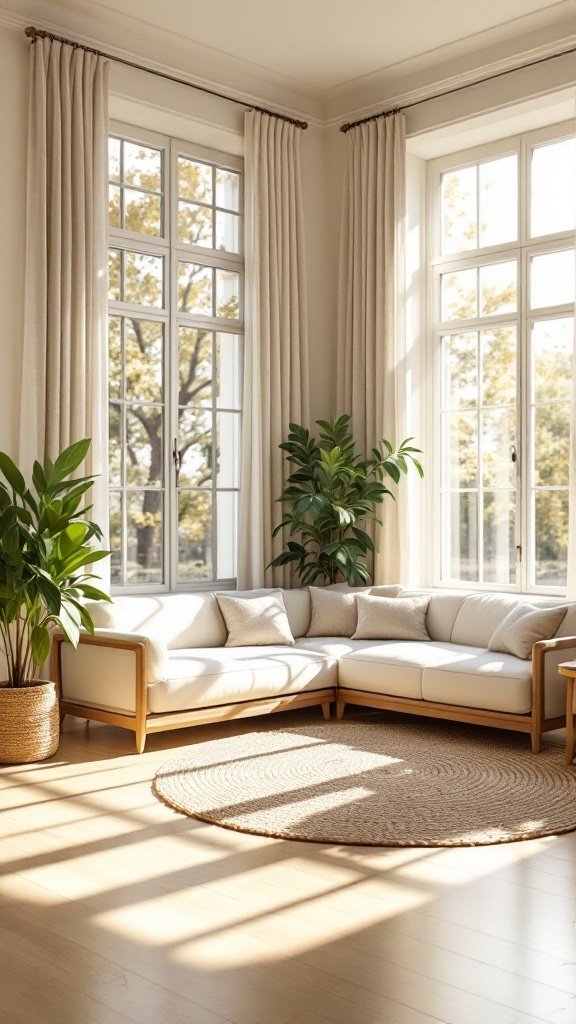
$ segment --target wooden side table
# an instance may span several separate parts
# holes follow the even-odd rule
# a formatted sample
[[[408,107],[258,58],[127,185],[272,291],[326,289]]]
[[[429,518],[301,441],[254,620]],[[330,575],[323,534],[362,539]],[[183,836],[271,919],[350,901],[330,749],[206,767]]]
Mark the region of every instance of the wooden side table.
[[[559,664],[558,669],[559,673],[567,678],[566,709],[566,741],[565,760],[567,764],[571,765],[573,761],[574,753],[575,725],[574,720],[576,712],[574,701],[574,696],[576,685],[576,660]]]

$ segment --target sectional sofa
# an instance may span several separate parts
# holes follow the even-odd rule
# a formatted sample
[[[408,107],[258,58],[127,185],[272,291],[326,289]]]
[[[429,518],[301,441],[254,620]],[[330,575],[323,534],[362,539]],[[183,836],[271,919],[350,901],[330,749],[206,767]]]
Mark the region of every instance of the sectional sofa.
[[[576,658],[576,606],[553,598],[456,591],[411,591],[399,586],[390,588],[266,590],[226,594],[250,605],[259,632],[256,643],[235,643],[229,618],[225,620],[219,596],[209,593],[121,596],[112,605],[96,604],[89,606],[97,629],[94,637],[84,633],[76,650],[60,635],[53,640],[52,675],[60,689],[61,713],[109,723],[134,731],[137,751],[142,752],[149,733],[318,704],[329,719],[333,703],[340,719],[350,704],[491,726],[530,734],[532,750],[538,753],[543,732],[565,725],[565,682],[556,670],[560,662]],[[506,628],[501,642],[502,627],[517,614],[527,614],[524,645],[537,609],[556,609],[554,624],[536,629],[537,639],[517,655],[508,651]],[[415,634],[393,624],[380,629],[385,616],[381,609],[420,617]],[[281,642],[266,642],[282,618]],[[359,631],[360,605],[370,613]],[[490,649],[495,633],[501,649]]]

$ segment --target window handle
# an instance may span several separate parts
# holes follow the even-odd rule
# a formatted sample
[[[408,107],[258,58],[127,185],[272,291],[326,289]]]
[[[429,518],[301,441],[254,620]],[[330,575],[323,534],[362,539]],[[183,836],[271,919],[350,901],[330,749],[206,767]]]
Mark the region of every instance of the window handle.
[[[514,444],[512,444],[511,447],[511,459],[512,463],[517,463],[518,459],[517,449],[516,448]]]
[[[178,448],[178,439],[175,437],[173,440],[172,456],[175,469],[176,477],[176,481],[178,481],[178,478],[181,467],[182,460],[182,456],[181,452]]]

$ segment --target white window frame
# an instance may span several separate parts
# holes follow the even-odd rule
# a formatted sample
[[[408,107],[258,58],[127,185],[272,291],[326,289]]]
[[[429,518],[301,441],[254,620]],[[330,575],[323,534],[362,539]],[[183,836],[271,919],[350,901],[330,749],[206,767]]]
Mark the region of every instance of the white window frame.
[[[428,241],[427,276],[427,365],[430,369],[431,389],[427,418],[432,450],[426,475],[434,481],[429,490],[429,550],[433,585],[442,588],[499,592],[518,592],[560,596],[566,593],[565,587],[537,586],[531,582],[534,577],[535,535],[531,496],[531,462],[533,438],[528,428],[531,406],[529,371],[531,363],[530,340],[530,324],[536,320],[575,315],[574,304],[544,307],[536,312],[529,309],[528,297],[530,261],[534,254],[574,247],[576,240],[576,233],[572,230],[530,238],[528,232],[531,200],[528,162],[530,150],[536,146],[574,136],[574,121],[567,121],[493,142],[454,152],[427,162],[427,215],[426,234]],[[517,564],[517,582],[511,585],[444,578],[442,563],[444,545],[442,509],[443,496],[440,405],[441,401],[441,336],[459,324],[462,332],[479,330],[487,324],[518,323],[518,349],[517,398],[518,433],[516,546],[523,553]],[[441,204],[440,176],[449,170],[513,154],[518,155],[518,238],[513,242],[477,248],[444,256],[440,256]],[[442,322],[440,316],[440,275],[448,271],[504,261],[507,255],[519,261],[517,312],[461,321]]]
[[[155,236],[108,227],[108,247],[163,256],[164,260],[164,284],[163,306],[156,308],[122,302],[108,301],[108,314],[128,317],[131,312],[147,320],[164,323],[164,421],[163,496],[164,504],[162,541],[164,576],[163,582],[139,583],[112,583],[111,594],[127,594],[204,591],[235,588],[235,577],[178,582],[178,494],[172,450],[174,439],[178,438],[178,329],[180,325],[240,336],[243,346],[244,330],[244,273],[243,236],[244,214],[244,162],[242,158],[117,121],[110,121],[108,135],[163,151],[163,235]],[[178,187],[178,155],[237,172],[240,176],[240,216],[239,253],[215,254],[216,250],[181,242],[177,237]],[[177,307],[177,260],[196,258],[201,264],[240,272],[240,318],[236,320],[180,312]],[[215,569],[218,563],[217,511],[216,492],[238,490],[234,488],[218,487],[214,472],[211,491],[213,504],[212,541]],[[123,521],[123,558],[126,554],[126,539],[124,529],[126,514],[124,510]],[[213,391],[213,400],[210,410],[215,428],[216,410]],[[127,494],[125,482],[121,488],[110,487]],[[219,407],[218,412],[228,411]]]

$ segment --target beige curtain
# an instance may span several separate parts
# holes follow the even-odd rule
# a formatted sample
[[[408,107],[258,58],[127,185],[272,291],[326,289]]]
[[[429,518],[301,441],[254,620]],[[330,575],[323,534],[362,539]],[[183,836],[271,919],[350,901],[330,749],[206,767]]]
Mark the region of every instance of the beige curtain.
[[[246,114],[245,184],[246,240],[246,320],[241,501],[239,520],[239,548],[238,587],[290,584],[290,572],[286,568],[267,570],[266,566],[283,548],[282,538],[272,539],[272,529],[281,520],[282,508],[275,500],[283,489],[286,474],[283,454],[277,446],[287,438],[289,422],[308,423],[308,368],[304,245],[300,165],[300,129],[287,122],[252,110]]]
[[[101,57],[49,39],[37,39],[31,47],[27,185],[26,298],[20,421],[20,461],[28,472],[35,458],[53,457],[65,446],[88,435],[92,440],[90,463],[81,470],[101,474],[90,499],[94,502],[93,519],[107,528],[108,506],[106,487],[106,421],[107,195],[107,64]]]
[[[348,158],[344,190],[339,277],[337,414],[350,413],[355,438],[363,452],[369,452],[383,436],[395,445],[405,437],[406,405],[405,395],[403,306],[405,191],[405,119],[403,114],[393,114],[359,125],[347,132]],[[373,571],[374,580],[379,583],[391,583],[406,579],[405,497],[402,493],[403,479],[397,493],[397,503],[387,498],[379,510],[384,528],[377,529],[375,538],[377,549]]]

